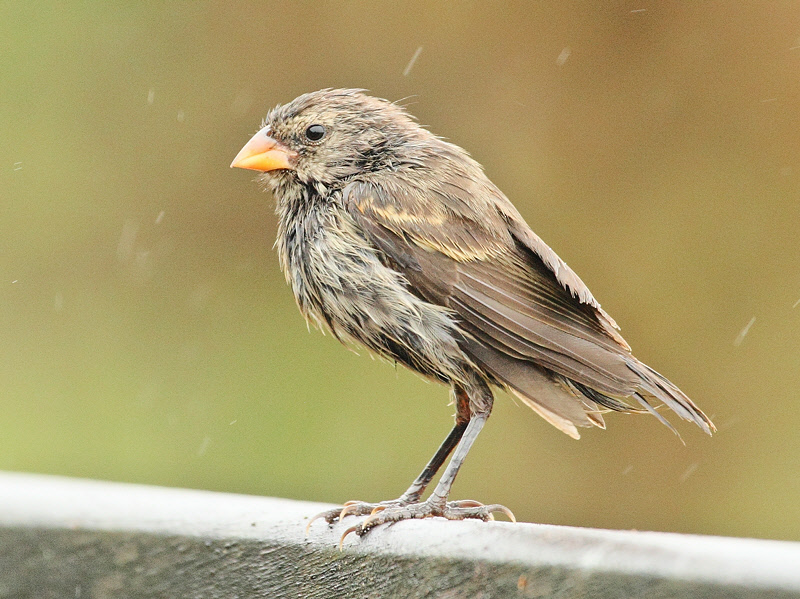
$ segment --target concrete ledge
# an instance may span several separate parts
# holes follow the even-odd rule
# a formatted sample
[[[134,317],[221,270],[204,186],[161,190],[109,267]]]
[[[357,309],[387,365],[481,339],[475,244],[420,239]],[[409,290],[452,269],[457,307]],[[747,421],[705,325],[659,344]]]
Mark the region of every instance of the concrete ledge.
[[[330,528],[322,522],[314,524],[308,539],[303,532],[308,517],[330,506],[297,501],[0,472],[0,597],[18,599],[75,598],[236,598],[441,597],[450,599],[484,597],[800,597],[800,543],[641,532],[594,530],[531,524],[428,521],[413,521],[376,529],[363,539],[349,538],[342,553],[335,548],[344,525]]]

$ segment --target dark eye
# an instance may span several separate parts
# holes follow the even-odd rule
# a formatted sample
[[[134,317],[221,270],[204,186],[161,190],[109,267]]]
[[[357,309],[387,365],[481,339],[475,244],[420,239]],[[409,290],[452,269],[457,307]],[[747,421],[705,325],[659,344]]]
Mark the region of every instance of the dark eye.
[[[325,136],[326,130],[324,126],[317,124],[315,124],[308,127],[305,132],[305,135],[308,140],[315,142],[321,140]]]

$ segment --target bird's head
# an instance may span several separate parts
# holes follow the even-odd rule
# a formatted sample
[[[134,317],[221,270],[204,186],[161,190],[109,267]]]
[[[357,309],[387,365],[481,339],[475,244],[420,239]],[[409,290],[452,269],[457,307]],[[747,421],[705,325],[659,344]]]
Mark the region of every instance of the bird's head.
[[[272,186],[298,181],[304,184],[333,188],[341,187],[356,175],[395,167],[414,158],[408,156],[409,141],[421,141],[431,135],[412,120],[402,107],[385,100],[374,98],[352,89],[325,89],[300,96],[287,104],[278,106],[267,114],[262,127],[240,151],[230,166],[265,172],[265,181]]]

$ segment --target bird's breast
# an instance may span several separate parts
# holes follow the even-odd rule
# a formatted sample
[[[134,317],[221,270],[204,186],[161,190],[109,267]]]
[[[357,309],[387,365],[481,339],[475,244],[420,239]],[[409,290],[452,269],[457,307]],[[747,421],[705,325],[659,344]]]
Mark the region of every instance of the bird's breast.
[[[368,245],[348,216],[333,205],[320,203],[305,206],[298,210],[288,210],[280,214],[277,247],[282,269],[296,299],[301,312],[317,324],[325,323],[332,328],[352,328],[358,312],[363,310],[368,296],[374,292],[374,270],[378,260],[375,250]]]
[[[279,226],[277,246],[282,268],[302,313],[317,326],[326,326],[339,337],[352,339],[391,359],[399,361],[426,375],[449,380],[457,377],[458,365],[466,361],[456,341],[458,334],[448,308],[426,302],[409,291],[408,282],[401,274],[384,264],[377,250],[370,244],[349,215],[342,209],[323,205],[308,207],[302,211],[279,211]]]

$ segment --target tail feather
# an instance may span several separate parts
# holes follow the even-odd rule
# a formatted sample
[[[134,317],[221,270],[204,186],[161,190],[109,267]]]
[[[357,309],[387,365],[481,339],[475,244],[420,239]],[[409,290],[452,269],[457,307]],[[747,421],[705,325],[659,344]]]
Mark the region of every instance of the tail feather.
[[[628,413],[633,412],[643,412],[647,409],[641,409],[631,405],[618,398],[611,397],[581,383],[566,379],[573,388],[587,398],[609,410]]]
[[[601,412],[612,411],[635,413],[650,413],[681,438],[676,429],[657,409],[663,403],[682,418],[695,423],[708,435],[716,430],[710,419],[675,385],[651,368],[630,355],[620,356],[622,371],[627,366],[631,374],[616,393],[600,392],[585,382],[581,383],[528,360],[517,358],[472,338],[467,338],[464,342],[466,353],[490,375],[495,383],[514,393],[523,402],[552,425],[574,438],[579,438],[578,427],[606,427]]]
[[[656,411],[651,401],[660,401],[685,420],[693,422],[699,426],[703,431],[710,435],[717,430],[711,420],[695,405],[693,401],[676,386],[660,374],[645,364],[632,357],[626,361],[628,368],[640,377],[639,389],[634,395],[641,405],[649,412],[653,414],[662,422],[674,430],[671,424]]]

